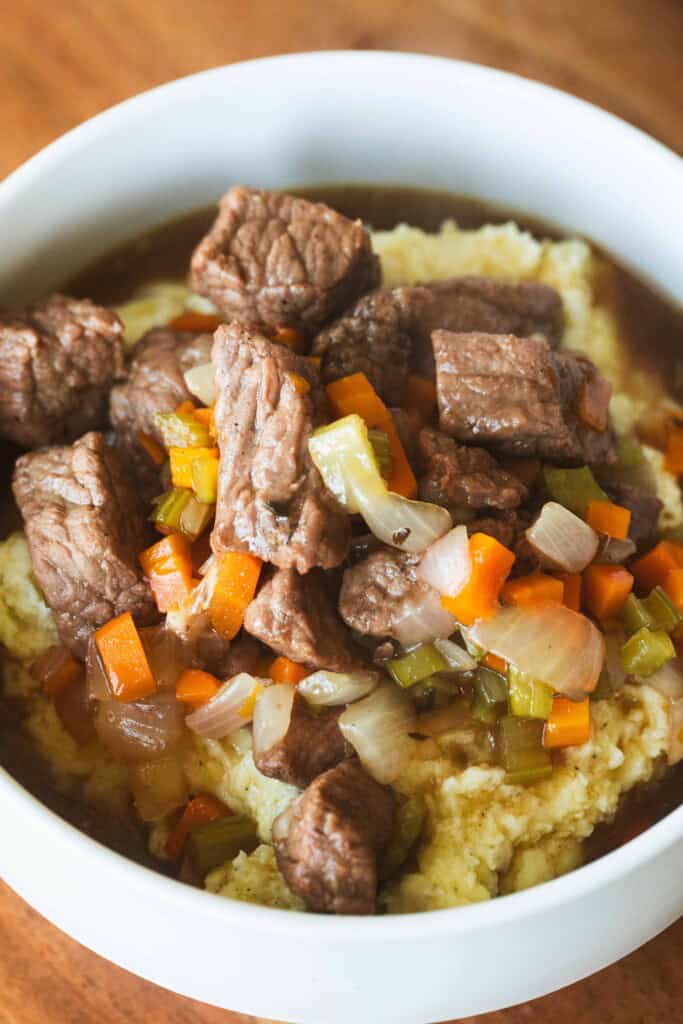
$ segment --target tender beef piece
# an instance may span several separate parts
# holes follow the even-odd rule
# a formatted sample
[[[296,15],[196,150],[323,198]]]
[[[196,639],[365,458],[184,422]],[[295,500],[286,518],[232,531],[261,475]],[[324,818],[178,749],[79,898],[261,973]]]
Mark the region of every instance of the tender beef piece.
[[[289,325],[312,334],[366,291],[378,285],[380,278],[379,261],[372,251],[370,237],[360,221],[352,221],[324,205],[289,195],[237,186],[229,190],[221,200],[216,221],[196,249],[191,260],[190,279],[192,288],[210,299],[230,317],[267,326]]]
[[[375,912],[378,880],[377,859],[390,840],[395,826],[395,805],[390,792],[378,784],[354,761],[345,761],[316,778],[290,808],[275,821],[273,829],[278,866],[289,886],[313,911],[346,914],[371,914]]]
[[[345,570],[339,597],[339,611],[342,618],[349,627],[363,635],[393,637],[397,623],[403,619],[412,603],[418,601],[430,591],[429,586],[417,579],[416,570],[421,555],[404,552],[384,545],[359,563]]]
[[[515,553],[516,560],[511,573],[512,576],[526,575],[538,569],[540,564],[525,535],[534,518],[533,514],[525,509],[509,509],[505,510],[495,510],[478,517],[467,524],[468,535],[478,532],[489,534]]]
[[[298,663],[334,671],[346,671],[355,663],[349,649],[349,638],[339,617],[324,574],[319,569],[302,576],[292,569],[280,569],[268,580],[248,607],[244,621],[245,630],[266,644],[278,653]]]
[[[124,375],[124,348],[121,322],[112,312],[89,301],[54,294],[21,312],[0,313],[0,436],[26,447],[36,447],[47,444],[71,442],[85,431],[106,425],[109,388]]]
[[[322,357],[321,373],[326,382],[359,371],[364,371],[386,402],[399,404],[402,400],[410,367],[422,375],[433,377],[435,368],[430,334],[437,329],[461,332],[477,331],[520,335],[543,334],[553,347],[560,343],[563,327],[562,303],[558,293],[545,285],[467,276],[422,285],[375,291],[363,297],[340,319],[321,332],[315,340],[313,351]]]
[[[633,485],[625,484],[613,484],[608,488],[611,499],[616,503],[631,510],[631,518],[628,536],[635,544],[638,549],[643,548],[649,541],[653,540],[656,533],[658,520],[663,506],[661,502],[654,494],[650,494]]]
[[[533,455],[562,464],[608,462],[613,460],[612,437],[606,422],[610,388],[590,361],[581,355],[569,352],[553,353],[545,339],[474,333],[457,334],[439,330],[432,335],[437,368],[437,392],[441,430],[458,440],[490,446],[503,453],[513,455]],[[582,417],[590,409],[590,424]]]
[[[325,419],[325,396],[312,365],[283,346],[272,343],[254,330],[235,322],[217,329],[213,349],[217,391],[215,421],[221,454],[215,527],[212,534],[212,549],[218,553],[227,550],[246,550],[282,568],[295,568],[303,574],[314,567],[331,568],[343,561],[350,544],[349,519],[326,488],[310,457],[307,444],[313,428]],[[310,391],[303,395],[290,375],[295,374],[309,383]]]
[[[13,491],[24,520],[35,575],[48,603],[54,612],[61,639],[79,656],[83,658],[90,632],[122,612],[130,612],[139,625],[154,622],[158,617],[152,595],[139,567],[138,554],[147,544],[145,511],[115,451],[108,447],[101,433],[88,433],[70,447],[53,448],[27,454],[18,459],[15,469]]]
[[[344,760],[351,752],[339,728],[338,721],[342,709],[327,710],[317,715],[310,711],[304,699],[296,692],[289,727],[284,737],[269,749],[254,757],[254,762],[258,770],[263,774],[303,789],[319,775]]]
[[[188,370],[211,361],[211,335],[196,335],[163,327],[150,330],[139,340],[133,351],[126,381],[113,388],[110,399],[110,419],[125,458],[146,490],[159,487],[158,469],[138,442],[139,432],[146,433],[160,443],[163,439],[155,421],[156,414],[172,412],[184,401],[192,397],[186,386],[183,374]]]
[[[420,474],[418,482],[419,496],[424,501],[434,502],[446,506],[462,506],[477,509],[489,507],[502,509],[518,507],[527,497],[526,487],[517,479],[501,467],[490,453],[481,448],[459,445],[451,438],[431,428],[423,428],[418,435]]]

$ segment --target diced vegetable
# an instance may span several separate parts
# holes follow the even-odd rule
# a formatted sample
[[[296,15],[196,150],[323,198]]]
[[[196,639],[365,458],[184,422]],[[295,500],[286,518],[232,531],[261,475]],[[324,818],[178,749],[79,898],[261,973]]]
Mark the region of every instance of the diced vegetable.
[[[391,458],[391,448],[388,434],[383,431],[375,429],[368,429],[368,437],[374,453],[380,473],[385,481],[390,477],[392,465]]]
[[[431,379],[415,374],[408,374],[407,385],[403,404],[406,409],[417,412],[422,422],[427,423],[431,418],[435,410],[437,397],[435,384]]]
[[[286,683],[292,685],[296,685],[310,674],[310,670],[303,665],[298,664],[283,656],[277,656],[269,666],[267,674],[270,679],[277,683]]]
[[[393,683],[386,682],[381,684],[369,695],[346,708],[339,718],[339,726],[345,738],[354,748],[366,770],[381,784],[389,784],[393,782],[414,750],[415,743],[410,734],[415,730],[416,720],[412,704]]]
[[[166,537],[141,553],[139,560],[152,590],[158,608],[163,614],[190,594],[193,587],[192,570],[192,554],[189,542],[177,533]]]
[[[126,612],[111,620],[95,632],[95,640],[111,693],[116,700],[124,702],[136,701],[155,692],[156,683],[148,662],[140,637],[131,614]]]
[[[246,610],[254,596],[259,579],[262,563],[260,559],[248,553],[236,552],[226,552],[220,556],[217,567],[215,584],[209,608],[210,621],[216,631],[225,638],[232,639],[241,628]]]
[[[526,576],[522,576],[506,582],[501,589],[501,599],[504,603],[522,607],[538,604],[563,603],[565,589],[562,580],[540,572],[535,572]]]
[[[75,659],[66,646],[55,645],[50,647],[34,661],[31,667],[31,675],[41,686],[46,695],[52,697],[60,695],[83,678],[85,673],[84,666]]]
[[[145,451],[153,463],[158,466],[162,466],[166,460],[166,453],[164,450],[153,437],[143,431],[137,433],[136,437],[139,444]]]
[[[542,681],[559,693],[577,700],[591,692],[597,684],[604,658],[604,639],[602,634],[588,618],[561,605],[554,604],[524,608],[500,607],[490,621],[477,621],[471,631],[472,639],[486,650],[491,650],[533,678]]]
[[[417,576],[436,590],[439,594],[453,597],[457,595],[469,580],[472,572],[472,561],[466,526],[460,524],[432,544],[425,552],[417,568]]]
[[[247,673],[242,672],[223,683],[216,695],[186,717],[186,724],[192,731],[206,739],[222,739],[246,725],[252,719],[250,714],[244,714],[245,704],[252,694],[256,685],[263,681]]]
[[[196,366],[185,372],[183,376],[187,387],[190,393],[196,397],[206,406],[211,406],[215,399],[215,392],[214,371],[212,363],[208,363]]]
[[[605,635],[605,659],[598,683],[590,698],[595,701],[599,700],[610,699],[622,688],[626,680],[626,674],[621,663],[620,651],[625,638],[622,630],[616,633],[609,633]]]
[[[297,353],[305,352],[306,340],[302,332],[293,327],[286,325],[278,325],[271,331],[271,339],[275,342],[283,345],[291,349]]]
[[[371,671],[359,670],[348,673],[338,673],[325,670],[320,670],[308,675],[298,685],[298,690],[311,706],[316,707],[338,706],[352,703],[367,696],[377,686],[379,679],[379,673]]]
[[[151,518],[158,530],[163,533],[168,533],[180,529],[180,522],[183,511],[192,498],[191,491],[181,488],[173,487],[164,493],[158,501],[156,509]]]
[[[197,669],[186,669],[179,678],[176,685],[176,695],[179,700],[196,708],[203,706],[217,694],[221,685],[220,681],[210,673]]]
[[[380,879],[385,880],[391,878],[405,862],[420,838],[423,831],[427,816],[427,807],[425,799],[420,795],[410,796],[398,809],[395,831],[382,859],[379,870]]]
[[[494,671],[503,675],[506,675],[508,670],[508,664],[504,659],[488,651],[481,659],[480,664]]]
[[[189,295],[187,287],[181,283],[165,281],[158,281],[147,285],[136,293],[135,297],[114,309],[124,323],[124,339],[128,347],[134,345],[149,329],[170,323],[183,312]]]
[[[423,643],[404,655],[387,661],[386,668],[396,683],[403,688],[409,687],[434,673],[445,670],[448,666],[445,659],[434,645],[430,643]]]
[[[174,447],[184,448],[189,447],[210,447],[211,443],[210,433],[206,425],[202,424],[191,412],[175,412],[171,413],[156,413],[155,422],[162,435],[165,447],[169,450]]]
[[[203,333],[213,333],[220,324],[224,322],[220,315],[203,313],[190,310],[186,310],[173,319],[169,325],[172,329],[180,332]]]
[[[643,598],[641,603],[650,619],[650,629],[661,630],[671,634],[682,621],[682,616],[666,592],[662,587],[656,586],[647,597]]]
[[[631,510],[607,501],[591,500],[586,508],[585,514],[586,522],[595,531],[613,538],[622,539],[627,538],[631,519]]]
[[[283,739],[289,730],[296,692],[295,688],[290,683],[275,683],[264,688],[257,683],[258,691],[252,704],[253,714],[253,743],[254,755],[258,757]]]
[[[212,455],[196,457],[191,461],[191,485],[199,502],[206,504],[212,504],[217,500],[219,459]]]
[[[678,611],[683,613],[683,569],[676,569],[669,572],[663,585],[665,591]]]
[[[185,710],[172,690],[159,690],[149,696],[130,702],[121,702],[109,699],[98,706],[95,722],[98,738],[116,757],[133,762],[148,761],[167,755],[178,747],[185,733]]]
[[[511,665],[508,671],[508,697],[510,713],[514,716],[528,718],[545,719],[549,717],[553,703],[553,689],[546,684],[532,678]]]
[[[129,776],[137,815],[142,821],[150,823],[160,821],[186,803],[188,794],[187,784],[183,767],[177,754],[169,754],[153,760],[134,763],[129,767]]]
[[[666,448],[663,463],[663,467],[669,472],[677,476],[683,474],[683,427],[676,425],[669,430]]]
[[[657,586],[664,586],[669,573],[674,570],[683,568],[683,546],[673,541],[661,541],[647,554],[635,562],[632,567],[635,578],[641,588],[648,591]]]
[[[192,488],[193,484],[193,464],[195,460],[211,460],[217,462],[219,455],[218,447],[170,447],[169,452],[170,465],[172,482],[175,487]]]
[[[672,641],[668,634],[663,631],[655,631],[645,628],[641,628],[628,639],[621,648],[621,661],[626,674],[648,677],[658,670],[671,658],[675,656],[676,652]]]
[[[498,751],[501,763],[506,772],[505,781],[510,784],[521,785],[532,784],[550,776],[552,772],[552,763],[549,755],[543,746],[543,735],[545,723],[537,719],[528,719],[511,716],[504,716],[498,723]]]
[[[582,587],[582,578],[580,574],[560,574],[559,578],[563,581],[563,602],[565,606],[578,613],[581,609]]]
[[[415,593],[404,602],[401,615],[393,623],[393,635],[405,647],[439,638],[448,638],[458,626],[455,620],[442,606],[440,596],[436,590],[429,588],[426,592],[421,590]]]
[[[259,843],[258,834],[254,820],[242,815],[228,815],[216,819],[205,824],[201,824],[191,829],[187,841],[188,854],[196,871],[204,875],[212,869],[234,859],[242,850],[248,853],[254,850]]]
[[[460,645],[451,640],[445,639],[437,639],[433,642],[435,647],[444,658],[448,664],[449,670],[459,673],[473,671],[477,666],[477,661],[468,651],[463,649]]]
[[[633,577],[631,573],[621,566],[604,564],[593,564],[584,571],[583,578],[583,595],[584,603],[588,611],[596,618],[603,621],[618,616],[633,586]]]
[[[182,853],[189,832],[198,825],[205,824],[233,813],[220,801],[209,794],[200,794],[188,803],[182,815],[170,833],[166,846],[166,851],[171,860],[178,860]]]
[[[179,524],[179,529],[182,534],[191,541],[195,541],[209,526],[213,519],[215,510],[213,504],[206,504],[198,500],[195,496],[191,495],[190,499],[184,507],[180,515]]]
[[[644,460],[644,455],[642,447],[637,438],[632,435],[623,435],[615,440],[615,447],[617,458],[617,463],[620,468],[627,469],[632,469],[642,464]]]
[[[543,476],[546,488],[552,499],[579,516],[583,515],[588,504],[592,501],[607,501],[608,497],[596,481],[590,468],[586,466],[574,469],[560,468],[545,466],[543,470]]]
[[[578,702],[556,697],[552,702],[552,710],[546,723],[543,740],[544,746],[548,749],[569,747],[583,744],[589,740],[591,727],[590,712],[590,697]]]
[[[599,545],[594,560],[595,562],[603,564],[622,564],[628,561],[636,552],[636,545],[630,538],[618,539],[602,534],[599,538]]]
[[[680,699],[671,703],[671,719],[670,734],[668,754],[668,762],[669,766],[673,766],[683,760],[683,699]]]
[[[628,634],[632,634],[643,628],[651,628],[653,624],[650,616],[643,602],[630,592],[620,611],[619,618]]]
[[[530,528],[526,530],[526,537],[534,552],[544,567],[571,573],[579,573],[594,559],[599,543],[599,539],[595,531],[589,525],[560,503],[551,501],[545,503],[539,515]]]
[[[508,683],[504,676],[490,668],[480,667],[477,671],[475,677],[475,688],[477,696],[488,707],[496,706],[502,708],[506,705],[508,698]]]
[[[469,580],[455,597],[442,596],[442,605],[461,623],[467,626],[472,625],[476,620],[490,618],[495,611],[501,589],[511,569],[515,559],[514,554],[493,537],[483,533],[475,533],[469,539],[469,546],[472,569]]]

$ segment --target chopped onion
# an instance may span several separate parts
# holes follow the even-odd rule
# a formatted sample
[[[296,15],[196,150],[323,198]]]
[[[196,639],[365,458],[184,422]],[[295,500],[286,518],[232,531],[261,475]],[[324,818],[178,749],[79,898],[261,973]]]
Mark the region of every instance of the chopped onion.
[[[404,647],[439,638],[445,638],[451,635],[457,626],[457,622],[452,615],[443,608],[440,597],[436,590],[431,588],[425,593],[420,593],[405,602],[402,616],[392,624],[392,634]]]
[[[112,695],[106,675],[99,654],[93,632],[88,641],[86,656],[86,679],[87,695],[90,700],[103,701],[108,701],[112,699]]]
[[[426,551],[417,569],[417,576],[431,586],[441,595],[455,597],[470,579],[472,567],[467,531],[465,525],[459,525],[432,544]]]
[[[588,618],[559,604],[553,604],[524,608],[508,607],[499,609],[489,621],[477,620],[471,630],[472,638],[485,649],[501,657],[535,679],[552,686],[555,691],[577,700],[591,692],[597,684],[605,656],[604,636]]]
[[[86,679],[82,679],[54,697],[54,706],[62,725],[79,745],[86,745],[95,735],[95,728],[94,715],[96,706],[89,696]]]
[[[175,632],[162,626],[140,627],[139,633],[147,658],[158,688],[162,689],[174,687],[181,672],[189,666],[191,660],[187,647]]]
[[[440,506],[426,502],[411,500],[382,488],[354,489],[354,495],[361,514],[373,534],[385,543],[405,551],[416,553],[424,550],[441,537],[452,527],[450,512]]]
[[[191,368],[183,374],[184,378],[187,387],[191,394],[198,398],[205,406],[209,406],[214,402],[215,398],[214,370],[211,362]]]
[[[598,548],[599,540],[597,533],[586,523],[568,509],[556,502],[551,501],[545,504],[536,520],[526,532],[526,536],[534,552],[544,566],[572,573],[579,573],[592,561]]]
[[[339,727],[346,740],[353,746],[366,770],[381,784],[388,784],[395,780],[414,749],[416,743],[409,734],[415,729],[416,719],[412,704],[394,684],[387,682],[382,684],[368,696],[347,708],[339,717]]]
[[[114,754],[126,760],[149,760],[166,754],[178,744],[184,732],[184,709],[172,691],[162,691],[140,701],[125,703],[111,700],[99,705],[95,722],[99,738]]]
[[[648,685],[656,689],[659,693],[673,701],[683,699],[683,661],[677,657],[669,660],[659,669],[654,673],[646,678],[636,677],[637,681]]]
[[[603,534],[599,536],[599,545],[594,560],[596,563],[607,564],[622,564],[636,553],[636,545],[630,538],[614,538]]]
[[[294,701],[296,694],[296,688],[289,684],[275,684],[263,688],[257,698],[254,710],[253,721],[253,745],[254,755],[258,756],[269,750],[276,744],[285,737],[290,725]]]
[[[377,672],[360,670],[348,673],[337,673],[324,670],[320,670],[304,678],[298,685],[297,689],[311,706],[316,707],[338,706],[351,703],[368,695],[377,685],[380,676]]]
[[[450,669],[456,672],[468,672],[476,669],[478,662],[472,655],[462,648],[456,643],[447,639],[435,639],[434,645],[447,662]]]
[[[204,739],[221,739],[251,722],[253,715],[245,705],[256,686],[265,682],[247,673],[242,672],[226,681],[215,696],[204,705],[187,716],[186,723],[191,730]]]

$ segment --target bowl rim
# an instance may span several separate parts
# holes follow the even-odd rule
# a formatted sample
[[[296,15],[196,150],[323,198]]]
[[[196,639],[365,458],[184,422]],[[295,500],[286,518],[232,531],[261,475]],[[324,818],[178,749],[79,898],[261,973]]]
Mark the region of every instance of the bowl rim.
[[[0,802],[9,806],[19,818],[30,818],[54,842],[70,849],[76,857],[88,857],[95,868],[131,890],[143,890],[192,915],[209,916],[243,929],[258,929],[308,940],[355,942],[395,942],[478,931],[553,909],[608,884],[619,881],[647,861],[653,860],[683,838],[683,805],[627,844],[565,875],[520,892],[447,909],[369,917],[337,917],[289,911],[228,899],[179,883],[112,850],[59,817],[0,766]],[[299,66],[306,64],[329,69],[329,62],[348,66],[371,65],[385,74],[389,67],[421,65],[432,73],[456,73],[475,87],[497,88],[535,95],[551,105],[556,117],[565,110],[609,130],[643,151],[647,159],[679,173],[683,193],[683,160],[670,149],[622,119],[590,103],[540,82],[487,66],[444,57],[387,51],[326,50],[265,57],[218,66],[155,87],[112,106],[66,132],[15,169],[0,184],[0,210],[13,202],[15,196],[45,174],[51,165],[87,146],[138,111],[161,109],[190,94],[219,87],[222,80],[238,75],[258,74],[263,65]]]

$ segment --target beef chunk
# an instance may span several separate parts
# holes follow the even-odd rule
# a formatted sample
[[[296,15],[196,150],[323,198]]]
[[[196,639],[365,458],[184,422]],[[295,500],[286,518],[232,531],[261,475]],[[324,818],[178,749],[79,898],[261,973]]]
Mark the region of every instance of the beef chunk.
[[[298,663],[334,671],[345,671],[352,667],[354,660],[349,650],[349,640],[329,592],[324,574],[319,570],[314,570],[302,577],[294,569],[281,569],[265,584],[246,610],[244,628],[278,653]]]
[[[418,435],[418,444],[420,456],[419,498],[446,506],[462,506],[477,509],[489,507],[502,509],[517,507],[526,499],[527,491],[523,484],[500,466],[490,453],[481,448],[459,445],[448,436],[429,428],[423,428]]]
[[[127,380],[112,390],[110,401],[110,420],[117,434],[118,442],[127,461],[142,482],[159,489],[158,472],[137,439],[140,432],[146,433],[160,443],[164,440],[155,422],[156,413],[172,412],[184,401],[191,398],[183,376],[186,371],[210,361],[212,340],[210,335],[198,335],[175,331],[169,328],[156,328],[147,332],[136,345],[133,351]]]
[[[54,294],[22,312],[0,314],[0,436],[26,447],[36,447],[52,443],[71,442],[85,431],[106,425],[109,388],[124,372],[124,348],[121,322],[112,312],[89,301]]]
[[[532,455],[563,464],[607,462],[613,459],[612,439],[607,424],[607,408],[610,390],[590,361],[581,355],[569,352],[553,353],[544,339],[473,333],[457,334],[439,330],[432,335],[437,368],[437,392],[441,430],[453,437],[468,442],[479,442],[511,455]],[[583,417],[585,408],[590,408],[590,424]]]
[[[246,550],[282,568],[292,567],[303,573],[316,566],[328,569],[339,564],[347,553],[350,540],[349,519],[326,488],[309,455],[307,443],[312,430],[324,418],[324,396],[316,372],[308,362],[245,326],[234,323],[217,328],[213,349],[217,394],[215,421],[221,455],[216,520],[212,536],[213,551]],[[303,394],[292,373],[309,383],[310,391]]]
[[[362,635],[379,636],[394,636],[397,624],[405,617],[413,603],[422,601],[432,588],[417,578],[416,571],[421,556],[388,547],[384,547],[372,553],[363,561],[345,570],[339,598],[339,613],[348,626]]]
[[[152,596],[138,564],[138,554],[146,546],[146,521],[145,512],[116,452],[109,448],[101,434],[90,432],[70,447],[52,448],[22,456],[16,463],[13,487],[15,498],[23,516],[35,575],[56,618],[61,639],[79,656],[84,656],[89,633],[115,616],[129,611],[139,624],[151,623],[158,617]]]
[[[375,912],[378,880],[377,857],[386,848],[395,827],[395,806],[389,791],[379,785],[354,761],[346,761],[317,777],[291,807],[275,821],[273,831],[278,865],[289,886],[313,911],[346,914],[370,914]]]
[[[625,484],[612,484],[608,488],[611,499],[618,504],[629,509],[631,513],[631,518],[628,535],[639,550],[655,537],[657,525],[662,508],[662,503],[654,494],[650,494],[633,485]]]
[[[349,749],[339,728],[338,719],[342,709],[331,710],[316,714],[310,711],[305,700],[295,692],[290,724],[286,735],[268,750],[254,756],[254,763],[262,774],[296,786],[303,789],[323,772],[338,764],[349,755]]]
[[[560,297],[552,288],[536,283],[520,283],[470,276],[416,286],[376,291],[363,297],[339,320],[321,332],[315,340],[313,351],[322,357],[321,373],[326,382],[356,372],[364,372],[384,399],[390,403],[401,403],[410,366],[420,374],[433,377],[435,368],[430,334],[438,328],[460,332],[478,331],[521,335],[543,334],[552,346],[558,345],[563,329],[563,315]]]
[[[368,233],[359,221],[352,221],[323,205],[285,194],[234,186],[221,200],[216,222],[194,252],[191,263],[191,285],[197,292],[208,297],[230,317],[267,326],[290,325],[312,334],[362,294],[379,283],[380,274],[378,258],[373,254]]]

